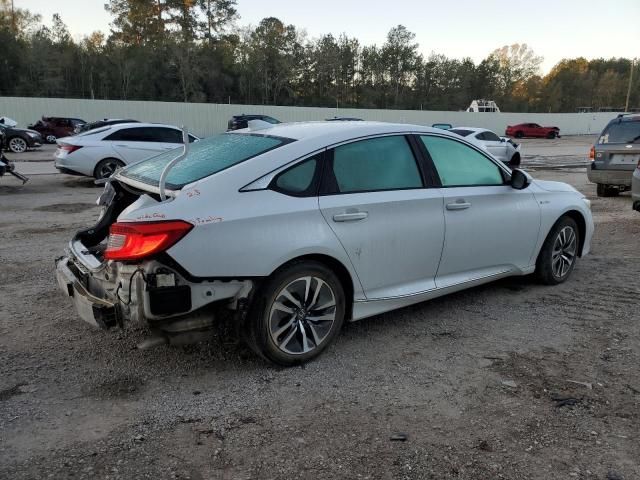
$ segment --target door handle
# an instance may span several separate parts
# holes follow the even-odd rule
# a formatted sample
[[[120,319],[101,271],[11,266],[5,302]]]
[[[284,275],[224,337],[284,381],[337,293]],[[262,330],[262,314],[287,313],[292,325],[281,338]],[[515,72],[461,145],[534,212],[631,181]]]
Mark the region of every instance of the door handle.
[[[368,217],[368,212],[351,212],[347,213],[337,214],[332,217],[335,222],[339,222],[358,221],[363,220]]]
[[[460,202],[450,203],[446,205],[446,210],[462,210],[470,208],[472,205],[471,203],[462,201],[458,201]]]

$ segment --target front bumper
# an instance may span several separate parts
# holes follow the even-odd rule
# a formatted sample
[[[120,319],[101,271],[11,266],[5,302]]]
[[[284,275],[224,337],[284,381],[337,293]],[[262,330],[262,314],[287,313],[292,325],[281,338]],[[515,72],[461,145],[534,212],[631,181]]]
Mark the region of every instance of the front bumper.
[[[90,293],[80,278],[72,271],[73,265],[70,261],[69,257],[62,257],[56,261],[56,276],[58,284],[63,293],[72,298],[77,311],[82,320],[96,327],[103,329],[107,329],[117,324],[119,316],[118,314],[119,310],[117,305]]]

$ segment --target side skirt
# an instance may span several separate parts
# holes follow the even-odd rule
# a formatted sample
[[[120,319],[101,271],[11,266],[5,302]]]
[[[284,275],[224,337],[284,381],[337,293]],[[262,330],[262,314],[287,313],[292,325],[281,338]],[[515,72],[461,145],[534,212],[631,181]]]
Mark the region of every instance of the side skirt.
[[[503,278],[511,276],[520,276],[530,274],[535,270],[535,266],[520,270],[513,270],[505,271],[441,288],[436,288],[426,291],[406,296],[364,301],[355,301],[353,305],[353,311],[352,322],[425,301],[494,281]]]

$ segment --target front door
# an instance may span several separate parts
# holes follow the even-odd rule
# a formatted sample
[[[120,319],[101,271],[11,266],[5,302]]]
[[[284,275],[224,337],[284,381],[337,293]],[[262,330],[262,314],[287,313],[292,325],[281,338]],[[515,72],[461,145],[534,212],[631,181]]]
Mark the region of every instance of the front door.
[[[506,173],[493,161],[479,151],[454,139],[434,136],[420,136],[428,151],[442,186],[446,232],[444,247],[436,281],[437,287],[445,287],[507,272],[515,272],[529,267],[538,238],[540,227],[540,210],[534,195],[528,190],[516,190],[507,184]]]
[[[444,236],[444,217],[440,189],[424,188],[423,177],[408,140],[403,134],[361,140],[339,146],[329,152],[319,203],[323,216],[343,246],[355,269],[368,299],[388,298],[419,293],[435,288],[435,277],[440,259]]]

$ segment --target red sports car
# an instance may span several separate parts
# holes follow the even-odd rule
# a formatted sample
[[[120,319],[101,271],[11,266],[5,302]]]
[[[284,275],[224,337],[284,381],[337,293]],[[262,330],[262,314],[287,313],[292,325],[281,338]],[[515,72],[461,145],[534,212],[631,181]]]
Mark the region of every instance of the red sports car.
[[[552,139],[560,136],[560,129],[557,127],[544,127],[534,123],[523,123],[517,125],[507,126],[505,133],[508,136],[519,138],[528,137],[535,137]]]

